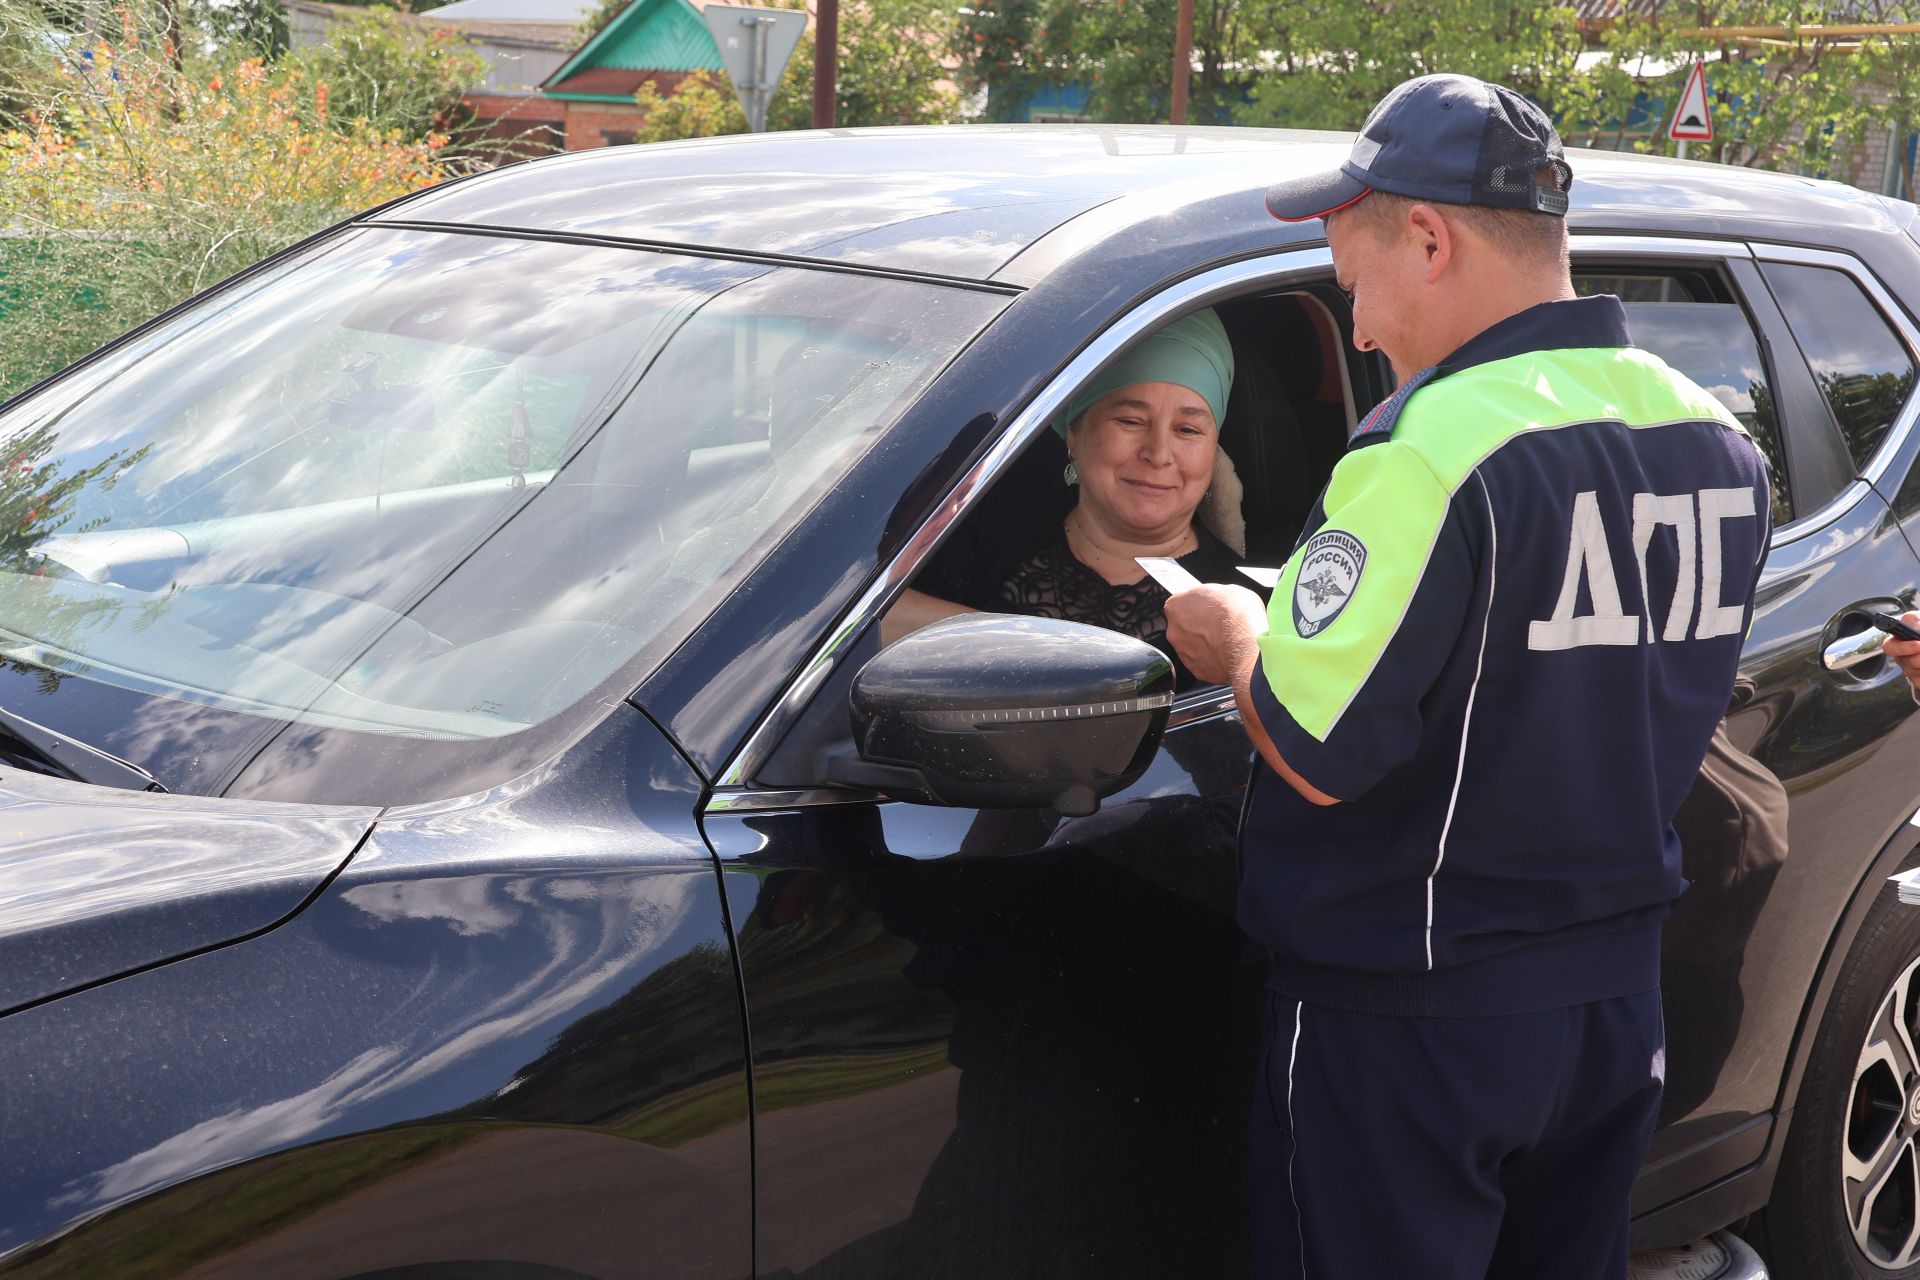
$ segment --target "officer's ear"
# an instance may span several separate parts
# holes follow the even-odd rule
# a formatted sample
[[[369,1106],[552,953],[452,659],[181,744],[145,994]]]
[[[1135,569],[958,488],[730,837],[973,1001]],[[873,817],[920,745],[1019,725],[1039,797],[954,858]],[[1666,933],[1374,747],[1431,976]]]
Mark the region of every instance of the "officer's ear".
[[[1406,211],[1408,230],[1416,246],[1425,257],[1424,280],[1428,285],[1436,284],[1451,263],[1457,247],[1455,234],[1442,213],[1431,204],[1415,203]]]

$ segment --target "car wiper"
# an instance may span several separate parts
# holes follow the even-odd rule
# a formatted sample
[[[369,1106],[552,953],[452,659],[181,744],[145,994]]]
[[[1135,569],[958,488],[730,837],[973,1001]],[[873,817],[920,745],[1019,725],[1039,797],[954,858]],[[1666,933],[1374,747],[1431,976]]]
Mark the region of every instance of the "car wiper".
[[[0,756],[22,755],[58,776],[86,783],[139,791],[165,792],[166,788],[149,772],[135,764],[0,707]]]

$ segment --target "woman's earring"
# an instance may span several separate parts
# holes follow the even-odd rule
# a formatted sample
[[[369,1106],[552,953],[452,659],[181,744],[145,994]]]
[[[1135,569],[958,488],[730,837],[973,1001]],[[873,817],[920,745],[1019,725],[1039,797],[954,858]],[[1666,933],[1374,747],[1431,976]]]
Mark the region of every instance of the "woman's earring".
[[[1076,461],[1070,457],[1069,461],[1063,471],[1063,480],[1068,487],[1079,485],[1080,479]]]

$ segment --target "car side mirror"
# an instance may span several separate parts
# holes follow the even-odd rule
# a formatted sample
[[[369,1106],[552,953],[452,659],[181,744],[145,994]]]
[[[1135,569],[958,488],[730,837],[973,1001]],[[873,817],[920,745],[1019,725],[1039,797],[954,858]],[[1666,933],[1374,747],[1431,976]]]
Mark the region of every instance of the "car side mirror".
[[[869,661],[856,676],[849,696],[854,748],[831,753],[825,763],[828,780],[913,802],[977,808],[1049,808],[1075,817],[1096,811],[1100,799],[1129,785],[1146,770],[1164,728],[1173,698],[1173,668],[1168,658],[1150,645],[1111,630],[1065,621],[991,614],[966,614],[942,620],[901,639]]]

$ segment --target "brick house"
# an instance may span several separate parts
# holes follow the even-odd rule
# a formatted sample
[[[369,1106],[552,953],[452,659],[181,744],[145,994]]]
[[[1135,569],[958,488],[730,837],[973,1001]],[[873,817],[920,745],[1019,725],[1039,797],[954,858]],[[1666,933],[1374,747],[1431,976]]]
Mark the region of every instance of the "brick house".
[[[565,150],[631,143],[644,115],[633,99],[642,84],[653,83],[661,93],[668,93],[694,71],[722,72],[723,63],[695,0],[633,0],[559,66],[540,87],[545,98],[562,107]]]

